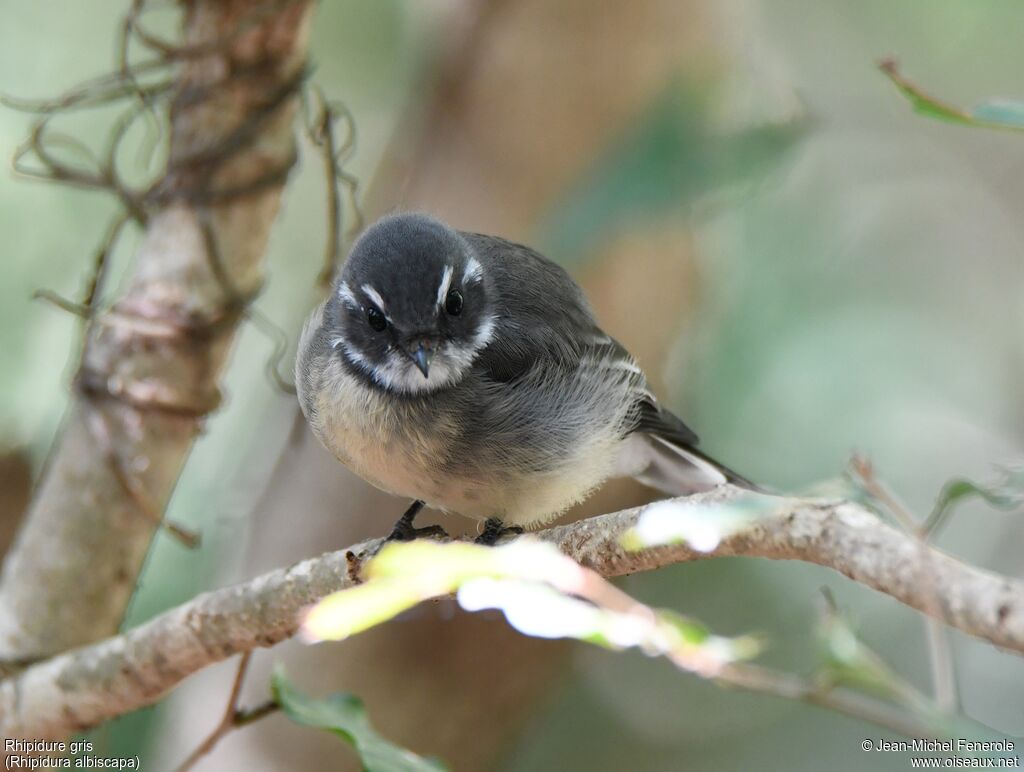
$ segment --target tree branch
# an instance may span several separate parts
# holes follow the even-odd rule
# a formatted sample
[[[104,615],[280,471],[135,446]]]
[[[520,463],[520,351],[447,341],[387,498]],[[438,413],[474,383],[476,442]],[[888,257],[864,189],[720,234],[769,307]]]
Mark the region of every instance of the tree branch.
[[[302,609],[331,593],[358,583],[363,564],[380,547],[381,540],[372,540],[277,570],[238,585],[206,593],[122,635],[43,661],[0,683],[0,733],[7,738],[56,738],[97,725],[108,719],[155,702],[179,681],[208,665],[253,648],[271,646],[296,634]],[[712,552],[702,553],[681,544],[630,552],[621,545],[621,536],[634,525],[644,508],[631,509],[541,531],[535,536],[556,544],[566,555],[606,576],[618,576],[709,557],[737,556],[800,560],[831,568],[862,584],[889,595],[926,614],[933,613],[950,626],[1004,648],[1024,653],[1024,582],[977,569],[934,549],[929,554],[934,586],[926,587],[919,582],[920,541],[882,522],[876,515],[854,503],[779,498],[777,510],[722,540]],[[684,500],[697,506],[717,504],[750,493],[726,486]]]

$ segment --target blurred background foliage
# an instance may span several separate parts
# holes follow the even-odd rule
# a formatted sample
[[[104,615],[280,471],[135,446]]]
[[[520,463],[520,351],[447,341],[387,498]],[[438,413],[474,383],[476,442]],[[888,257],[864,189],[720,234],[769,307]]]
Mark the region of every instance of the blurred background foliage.
[[[633,348],[672,404],[702,436],[708,451],[765,484],[798,491],[840,473],[853,448],[872,456],[878,469],[922,515],[950,476],[989,477],[994,464],[1019,456],[1024,439],[1020,385],[1024,371],[1024,235],[1021,137],[940,124],[916,116],[874,66],[879,56],[898,55],[905,72],[958,105],[1021,92],[1023,6],[1011,0],[861,1],[736,0],[638,3],[631,17],[612,3],[499,2],[468,71],[451,71],[445,51],[473,3],[333,0],[318,7],[311,46],[317,83],[353,110],[360,138],[350,168],[370,191],[370,215],[404,206],[430,209],[465,228],[491,231],[541,247],[583,279],[608,330]],[[861,769],[860,740],[878,730],[805,706],[723,690],[679,675],[664,661],[578,648],[504,755],[503,769]],[[27,456],[38,473],[61,416],[80,330],[77,319],[29,298],[38,287],[76,296],[115,203],[103,196],[15,179],[0,173],[0,218],[4,255],[0,293],[0,441],[6,454]],[[242,572],[252,512],[292,431],[291,403],[262,374],[272,344],[249,326],[239,340],[225,387],[228,403],[208,424],[171,503],[170,517],[203,530],[203,548],[192,553],[159,536],[126,624],[132,625]],[[813,623],[819,587],[828,585],[868,640],[905,677],[926,687],[928,667],[921,621],[910,610],[813,566],[720,559],[629,578],[626,589],[645,602],[695,615],[725,635],[764,630],[772,644],[765,660],[800,672],[814,657]],[[0,93],[46,97],[111,68],[121,0],[42,3],[0,0]],[[272,241],[267,286],[257,305],[294,338],[311,301],[324,243],[324,181],[307,146]],[[963,708],[972,717],[1012,736],[1024,735],[1024,662],[953,633]],[[941,535],[940,546],[975,563],[1021,577],[1021,518],[965,505]],[[172,711],[158,708],[133,715],[95,733],[113,754],[148,753],[176,723]],[[0,110],[0,153],[9,157],[28,133],[30,117]],[[90,143],[102,143],[109,115],[101,112],[62,119],[63,128]],[[455,92],[438,101],[452,115],[418,143],[405,140],[432,118],[428,85],[439,81]],[[573,67],[594,67],[609,97],[567,88]],[[872,756],[872,768],[905,769],[900,753]],[[299,500],[279,529],[303,529],[304,504]],[[4,495],[4,523],[15,519],[25,497]],[[137,233],[130,233],[115,253],[115,266],[130,260]],[[175,15],[154,14],[152,28],[172,33]],[[651,22],[665,17],[680,25],[678,35]],[[517,678],[494,662],[494,679]]]

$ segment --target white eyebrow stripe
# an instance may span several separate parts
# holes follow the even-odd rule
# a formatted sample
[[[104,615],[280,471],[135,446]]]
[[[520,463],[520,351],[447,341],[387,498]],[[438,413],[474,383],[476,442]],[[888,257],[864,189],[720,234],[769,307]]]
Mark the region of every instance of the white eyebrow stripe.
[[[478,281],[482,278],[482,266],[476,258],[470,258],[466,265],[463,276],[463,284]]]
[[[345,304],[355,309],[359,309],[360,305],[357,299],[351,289],[346,282],[341,282],[338,287],[337,294]]]
[[[437,304],[439,307],[444,303],[450,287],[453,275],[453,268],[451,265],[447,265],[444,270],[437,294]]]
[[[382,313],[385,312],[385,304],[380,294],[376,290],[375,288],[368,284],[364,284],[361,288],[364,293],[374,302]]]

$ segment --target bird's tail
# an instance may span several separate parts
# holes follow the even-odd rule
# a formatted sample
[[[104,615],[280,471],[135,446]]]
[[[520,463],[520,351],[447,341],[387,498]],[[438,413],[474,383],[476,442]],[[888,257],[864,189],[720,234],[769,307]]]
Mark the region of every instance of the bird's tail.
[[[677,444],[652,434],[635,435],[640,447],[633,450],[635,465],[631,475],[643,483],[671,495],[686,495],[711,489],[727,482],[757,492],[763,492],[762,488],[736,472],[691,446]]]

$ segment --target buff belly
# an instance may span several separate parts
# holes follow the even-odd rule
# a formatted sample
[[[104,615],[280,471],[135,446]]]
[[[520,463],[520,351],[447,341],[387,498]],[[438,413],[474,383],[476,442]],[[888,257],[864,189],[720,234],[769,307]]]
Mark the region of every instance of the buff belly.
[[[434,508],[481,520],[496,517],[508,525],[536,526],[549,521],[583,499],[613,473],[622,444],[615,432],[598,433],[591,441],[576,449],[570,458],[561,459],[554,468],[520,473],[508,469],[496,474],[466,473],[459,469],[439,470],[436,459],[443,458],[450,443],[459,441],[457,428],[439,418],[425,430],[417,433],[380,396],[338,368],[329,376],[332,387],[320,390],[312,425],[322,442],[341,462],[377,488],[397,496],[422,500]]]

